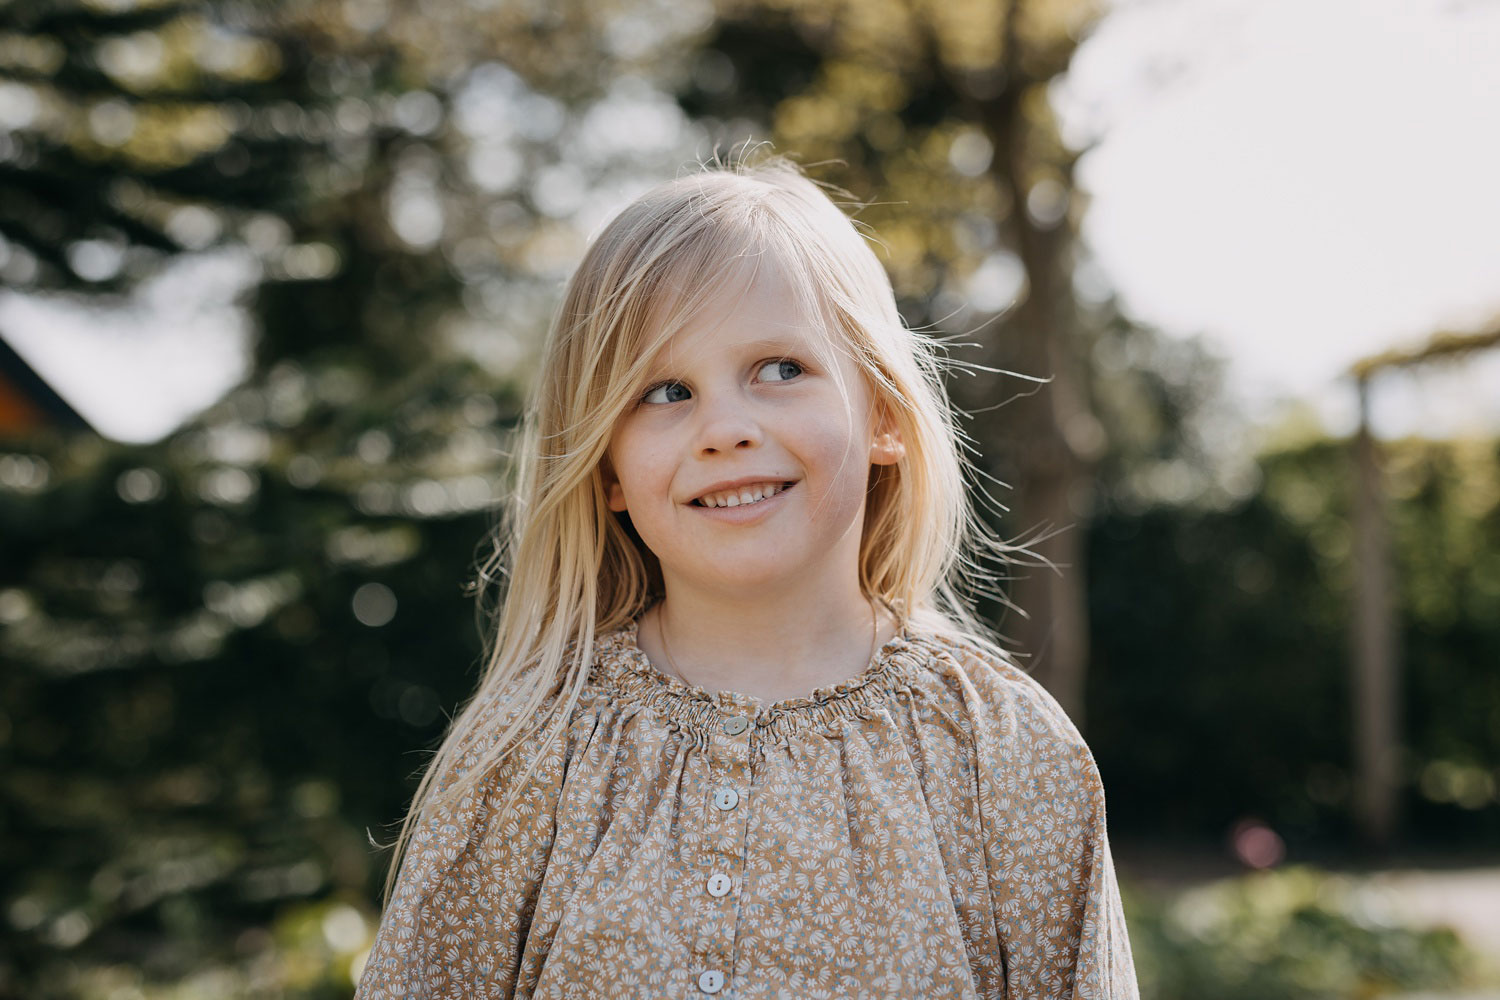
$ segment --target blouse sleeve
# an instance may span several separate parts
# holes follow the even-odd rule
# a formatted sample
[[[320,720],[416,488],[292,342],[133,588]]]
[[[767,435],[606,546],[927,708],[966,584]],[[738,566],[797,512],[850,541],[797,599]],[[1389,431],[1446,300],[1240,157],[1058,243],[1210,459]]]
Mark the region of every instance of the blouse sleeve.
[[[969,671],[979,799],[997,934],[1004,959],[1008,1000],[1139,1000],[1136,976],[1107,835],[1104,792],[1097,765],[1084,741],[1053,697],[1028,675],[1008,663],[986,663]]]
[[[534,733],[489,774],[472,796],[428,805],[419,816],[356,992],[356,1000],[436,1000],[440,998],[478,998],[504,1000],[512,997],[554,831],[555,808],[563,778],[565,733],[549,741],[507,821],[497,828],[489,820],[535,753],[541,736]],[[450,786],[460,771],[440,777],[437,788]]]

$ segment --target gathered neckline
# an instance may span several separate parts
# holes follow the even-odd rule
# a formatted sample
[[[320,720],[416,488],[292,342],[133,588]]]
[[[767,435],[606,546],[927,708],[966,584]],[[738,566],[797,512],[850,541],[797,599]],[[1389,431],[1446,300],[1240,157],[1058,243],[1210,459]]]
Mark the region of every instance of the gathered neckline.
[[[723,716],[742,715],[754,724],[759,740],[775,742],[796,731],[863,714],[897,688],[908,686],[933,650],[926,648],[930,643],[906,624],[880,646],[864,671],[842,681],[817,688],[807,694],[773,701],[731,690],[711,691],[667,674],[653,663],[638,643],[639,616],[598,637],[596,663],[607,683],[628,701],[641,701],[664,712],[670,720],[705,735]]]

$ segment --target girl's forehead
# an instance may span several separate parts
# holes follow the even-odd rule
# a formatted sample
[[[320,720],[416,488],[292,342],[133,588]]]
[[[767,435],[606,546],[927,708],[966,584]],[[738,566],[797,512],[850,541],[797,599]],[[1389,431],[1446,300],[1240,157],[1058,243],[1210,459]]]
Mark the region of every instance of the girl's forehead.
[[[837,349],[822,311],[779,267],[763,266],[754,270],[737,268],[706,289],[677,291],[670,301],[659,302],[654,318],[656,349],[652,356],[653,364],[685,362],[700,354],[717,350],[792,349],[822,353]]]
[[[719,313],[705,311],[691,318],[661,343],[650,359],[651,368],[685,367],[715,357],[737,358],[742,355],[788,355],[826,357],[836,350],[820,318],[813,316],[790,316],[784,308]]]

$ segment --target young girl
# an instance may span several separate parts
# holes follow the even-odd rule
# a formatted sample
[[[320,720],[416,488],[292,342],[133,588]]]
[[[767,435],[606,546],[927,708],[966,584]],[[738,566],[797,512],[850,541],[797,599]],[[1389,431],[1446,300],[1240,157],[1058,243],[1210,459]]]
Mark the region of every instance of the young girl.
[[[930,343],[903,326],[883,267],[849,219],[788,161],[706,170],[650,190],[603,229],[570,282],[551,331],[519,458],[519,498],[503,529],[509,585],[479,691],[456,720],[421,783],[402,833],[389,901],[358,989],[361,998],[1136,998],[1136,984],[1108,841],[1100,776],[1087,746],[1052,697],[983,636],[953,582],[973,566],[964,553],[1006,547],[985,533],[966,497],[957,429]]]

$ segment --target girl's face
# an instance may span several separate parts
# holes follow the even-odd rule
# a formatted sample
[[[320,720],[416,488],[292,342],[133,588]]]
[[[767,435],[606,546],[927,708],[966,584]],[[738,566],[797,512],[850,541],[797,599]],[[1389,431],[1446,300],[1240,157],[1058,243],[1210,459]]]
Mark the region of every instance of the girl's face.
[[[866,379],[842,352],[832,352],[850,397],[847,413],[833,372],[826,370],[811,348],[826,335],[818,318],[802,315],[782,278],[764,269],[750,289],[725,288],[659,351],[645,390],[616,423],[602,471],[610,510],[629,513],[634,528],[660,562],[666,588],[687,587],[728,597],[770,587],[821,587],[845,579],[857,582],[857,562],[870,466],[898,462],[904,450],[891,424],[877,419]]]

